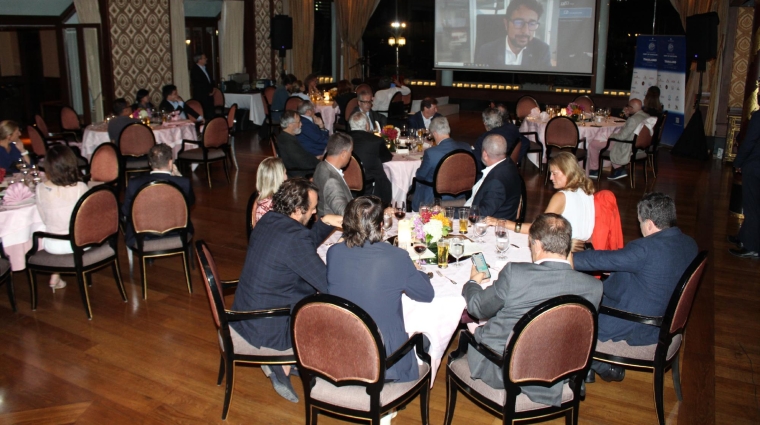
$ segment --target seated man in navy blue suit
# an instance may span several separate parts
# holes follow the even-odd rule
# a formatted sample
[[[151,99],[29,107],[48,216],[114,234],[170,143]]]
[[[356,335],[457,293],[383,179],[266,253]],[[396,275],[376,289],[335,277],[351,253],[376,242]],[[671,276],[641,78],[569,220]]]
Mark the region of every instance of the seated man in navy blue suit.
[[[251,233],[245,261],[232,307],[236,311],[246,311],[284,307],[293,308],[301,299],[318,292],[327,293],[326,266],[315,250],[334,229],[342,224],[342,216],[326,216],[316,220],[311,229],[306,227],[316,212],[318,201],[318,189],[314,184],[303,178],[294,178],[284,182],[272,197],[272,209],[261,218]],[[232,339],[242,341],[240,345],[249,344],[249,349],[266,347],[270,350],[292,353],[289,316],[282,316],[256,320],[237,321],[231,324]],[[290,366],[266,366],[261,368],[269,377],[277,393],[291,402],[298,402],[298,398],[291,384],[289,376]]]
[[[122,206],[122,214],[126,219],[125,236],[125,240],[128,247],[132,247],[136,246],[136,242],[134,230],[129,219],[131,212],[132,203],[139,189],[146,184],[155,181],[169,181],[178,185],[184,194],[189,206],[193,205],[195,199],[190,179],[182,177],[173,162],[173,155],[172,148],[165,144],[160,143],[155,145],[149,150],[148,157],[149,164],[152,170],[149,174],[139,176],[129,180],[125,193],[125,197]],[[192,222],[188,221],[188,233],[192,235],[193,231]]]
[[[434,118],[443,116],[437,112],[437,99],[430,97],[426,97],[421,101],[420,110],[408,119],[408,126],[409,130],[423,129],[428,130],[430,123]]]
[[[477,159],[478,171],[482,171],[483,165],[480,161],[483,142],[486,137],[492,134],[497,134],[503,137],[507,143],[505,155],[509,156],[518,143],[521,142],[520,147],[520,161],[524,158],[529,147],[529,140],[520,134],[518,127],[504,119],[504,115],[497,108],[488,108],[483,111],[482,116],[483,121],[486,131],[478,138],[473,146],[473,153]]]
[[[466,202],[465,206],[478,205],[481,216],[491,216],[499,219],[516,220],[521,194],[520,176],[516,166],[511,159],[506,157],[506,140],[498,134],[491,134],[485,138],[482,148],[481,160],[486,166],[479,181],[477,181],[473,189],[471,198]]]
[[[604,293],[602,305],[632,313],[649,316],[663,316],[673,292],[683,273],[698,253],[697,244],[692,238],[682,233],[676,226],[676,210],[674,200],[661,192],[646,193],[637,205],[638,219],[643,237],[628,243],[623,249],[610,251],[587,250],[574,254],[574,269],[581,271],[599,271],[612,272],[604,282]],[[659,328],[627,321],[606,315],[600,315],[598,322],[598,341],[624,342],[631,346],[642,346],[656,344],[658,340]],[[607,381],[624,379],[625,371],[622,367],[594,361],[591,369]],[[588,382],[593,382],[593,373],[589,373]]]
[[[423,155],[422,163],[415,176],[419,180],[433,182],[435,170],[438,164],[446,154],[455,150],[470,150],[470,145],[463,142],[457,142],[450,138],[450,127],[448,121],[445,117],[439,117],[432,120],[429,130],[437,145],[426,150]],[[434,199],[434,192],[432,187],[417,183],[413,197],[412,205],[413,211],[419,211],[420,204],[427,203],[432,203]]]
[[[306,151],[315,156],[323,155],[328,141],[329,134],[321,118],[315,115],[314,105],[309,101],[304,101],[298,109],[298,112],[301,117],[301,132],[296,137]]]

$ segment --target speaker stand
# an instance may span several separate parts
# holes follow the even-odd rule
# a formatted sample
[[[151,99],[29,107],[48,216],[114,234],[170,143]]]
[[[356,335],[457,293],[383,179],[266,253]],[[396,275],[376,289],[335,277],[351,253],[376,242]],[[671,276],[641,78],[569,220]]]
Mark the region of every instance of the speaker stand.
[[[284,65],[286,54],[286,49],[279,49],[278,53],[279,59],[280,57],[279,64],[279,81],[283,81],[285,76],[285,70]]]

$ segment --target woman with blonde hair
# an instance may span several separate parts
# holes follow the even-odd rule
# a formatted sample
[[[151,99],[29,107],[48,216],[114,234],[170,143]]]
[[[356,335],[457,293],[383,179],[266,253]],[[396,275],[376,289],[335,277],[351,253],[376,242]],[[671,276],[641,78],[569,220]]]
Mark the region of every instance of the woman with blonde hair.
[[[272,205],[272,197],[282,184],[287,178],[286,170],[282,161],[280,158],[270,157],[263,160],[260,164],[257,171],[256,184],[258,195],[254,204],[254,223],[258,221],[263,215],[271,209]]]
[[[584,171],[578,164],[577,158],[569,152],[561,152],[549,160],[550,178],[558,192],[553,195],[544,213],[555,213],[560,214],[569,221],[572,227],[572,238],[577,241],[588,241],[592,236],[595,220],[594,194],[595,190],[593,182],[587,177]],[[507,221],[507,228],[516,232],[527,234],[530,228],[530,223]],[[495,224],[496,220],[489,218],[489,224]],[[574,242],[574,251],[580,245]]]
[[[29,153],[25,148],[20,139],[20,129],[16,122],[9,120],[0,121],[0,168],[4,168],[8,175],[18,171],[15,166],[20,159],[29,164],[30,162]]]

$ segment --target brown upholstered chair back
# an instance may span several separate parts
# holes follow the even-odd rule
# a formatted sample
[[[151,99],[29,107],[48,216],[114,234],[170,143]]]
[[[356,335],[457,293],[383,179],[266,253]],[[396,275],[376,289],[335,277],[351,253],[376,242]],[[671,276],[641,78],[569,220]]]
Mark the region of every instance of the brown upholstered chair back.
[[[293,96],[290,96],[286,102],[285,106],[285,110],[288,110],[297,111],[300,106],[303,102],[303,101],[304,100],[299,97]]]
[[[132,123],[125,127],[120,134],[118,144],[122,155],[140,157],[148,154],[149,150],[155,145],[155,138],[151,129],[147,126],[141,123]]]
[[[264,101],[264,105],[266,114],[269,114],[269,108],[272,103],[274,94],[276,90],[277,89],[273,86],[269,86],[264,89],[262,99]]]
[[[229,108],[227,116],[227,122],[228,128],[229,128],[231,132],[235,124],[235,115],[237,111],[238,107],[236,103]]]
[[[119,156],[116,145],[111,142],[100,144],[93,154],[90,163],[90,170],[91,180],[101,182],[111,182],[119,179],[120,165]]]
[[[516,164],[518,164],[519,163],[521,150],[522,143],[530,143],[528,142],[524,142],[522,138],[518,138],[517,144],[514,146],[513,150],[510,155],[510,159]]]
[[[363,83],[361,84],[360,84],[356,87],[355,92],[358,96],[359,95],[363,93],[368,93],[371,95],[373,94],[371,86],[367,84]]]
[[[584,112],[592,112],[594,108],[594,103],[592,99],[587,95],[580,95],[575,98],[574,103],[578,104],[579,105],[583,108]]]
[[[549,145],[560,148],[565,148],[576,147],[579,142],[579,131],[577,125],[569,118],[564,116],[560,116],[551,119],[547,125],[545,131],[545,138],[544,138],[546,145]]]
[[[63,106],[60,113],[61,123],[62,129],[67,130],[80,130],[81,128],[79,117],[75,111],[71,107]]]
[[[119,206],[115,195],[108,187],[99,186],[85,193],[74,211],[72,220],[73,224],[74,245],[80,247],[92,244],[98,244],[117,233],[119,228]]]
[[[210,307],[216,328],[219,329],[221,326],[219,311],[224,311],[226,308],[219,278],[217,267],[213,258],[204,241],[198,241],[196,248],[196,254],[199,262],[199,266]],[[222,305],[217,306],[217,300],[215,300],[213,291],[218,291],[219,297],[219,303]],[[213,284],[214,289],[211,288]]]
[[[225,104],[224,94],[218,89],[214,88],[212,92],[213,99],[215,108],[219,106],[223,107]]]
[[[199,101],[198,101],[194,99],[189,99],[185,104],[186,107],[191,109],[197,114],[200,116],[203,116],[203,110],[202,106]],[[191,121],[195,122],[195,118],[189,115],[187,115],[188,117]]]
[[[636,137],[635,142],[635,147],[642,150],[647,149],[651,145],[652,141],[652,136],[650,131],[647,126],[643,126],[639,133]]]
[[[692,307],[694,299],[706,265],[707,259],[707,253],[706,251],[699,254],[685,272],[682,279],[688,279],[677,303],[669,331],[673,333],[677,332],[684,328]]]
[[[49,132],[50,133],[46,123],[42,117],[38,114],[36,115],[35,116],[35,123],[37,127],[44,136],[48,136]]]
[[[410,94],[406,95],[402,95],[402,100],[405,106],[406,107],[411,105],[412,101],[412,94],[410,91]]]
[[[292,337],[299,364],[326,376],[335,381],[354,380],[369,383],[377,382],[381,375],[381,358],[376,341],[366,323],[359,317],[342,306],[321,302],[313,302],[302,306],[292,319]]]
[[[163,182],[152,182],[138,190],[132,204],[131,217],[136,233],[148,232],[157,233],[165,233],[172,230],[186,227],[188,219],[187,203],[182,192],[173,185]],[[160,214],[155,213],[160,211]]]
[[[517,100],[516,111],[517,117],[521,120],[528,116],[533,108],[539,107],[538,103],[534,97],[528,96],[524,96]]]
[[[204,130],[203,139],[204,146],[207,148],[218,148],[228,143],[229,133],[229,128],[227,125],[227,120],[223,117],[217,117],[208,122]]]
[[[663,111],[658,120],[657,124],[655,125],[656,135],[655,143],[660,143],[661,139],[666,121],[667,121],[668,111]]]
[[[472,154],[464,151],[455,151],[442,159],[436,174],[435,188],[438,193],[456,195],[472,190],[475,182],[477,171],[475,162]]]
[[[30,125],[27,128],[27,132],[29,136],[31,142],[32,150],[36,156],[44,156],[46,152],[46,146],[42,135],[38,129]]]
[[[552,382],[562,376],[572,372],[581,370],[587,365],[595,343],[595,322],[594,313],[581,304],[570,303],[555,306],[534,317],[516,337],[509,366],[509,378],[516,383],[534,380]]]
[[[358,98],[356,97],[351,99],[350,99],[347,104],[346,111],[342,111],[344,112],[344,118],[348,125],[348,121],[353,112],[358,106]],[[370,124],[374,125],[374,122]]]
[[[343,175],[344,179],[350,190],[355,191],[362,191],[364,187],[364,172],[361,165],[357,159],[356,156],[352,156],[350,162],[345,170]]]

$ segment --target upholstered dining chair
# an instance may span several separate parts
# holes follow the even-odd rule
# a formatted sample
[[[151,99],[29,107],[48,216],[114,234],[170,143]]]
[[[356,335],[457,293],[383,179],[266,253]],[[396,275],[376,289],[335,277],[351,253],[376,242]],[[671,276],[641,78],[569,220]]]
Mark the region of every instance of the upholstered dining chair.
[[[417,183],[433,188],[435,198],[440,198],[445,195],[455,197],[464,194],[467,199],[471,195],[472,189],[476,181],[476,177],[477,171],[475,158],[471,151],[457,149],[445,155],[438,164],[434,173],[434,177],[432,182],[421,180],[414,178],[408,196],[411,196],[415,191]],[[412,204],[408,202],[409,208]]]
[[[58,142],[62,142],[66,143],[70,145],[80,145],[77,141],[77,137],[75,133],[71,132],[52,133],[43,117],[36,113],[35,118],[35,125],[39,130],[43,136],[47,144],[52,143]]]
[[[526,155],[532,153],[538,153],[538,163],[539,175],[543,169],[544,147],[539,141],[537,132],[521,132],[519,133],[527,138],[529,142],[529,146]],[[519,166],[524,167],[526,158],[522,158],[522,162]]]
[[[249,198],[247,203],[246,214],[246,241],[250,240],[250,235],[257,222],[255,214],[255,210],[257,207],[257,200],[259,192],[255,189]]]
[[[2,243],[0,240],[0,285],[5,284],[10,304],[13,312],[17,312],[16,302],[15,297],[15,293],[13,283],[11,266],[10,262],[4,252]]]
[[[544,142],[546,146],[546,154],[547,162],[558,153],[565,150],[569,150],[576,157],[578,161],[582,161],[584,170],[586,164],[587,150],[585,149],[586,139],[579,136],[579,131],[576,123],[568,117],[564,116],[558,116],[551,119],[547,124],[545,130]],[[549,178],[549,168],[547,164],[545,176],[545,185]],[[585,148],[578,148],[582,142]]]
[[[33,154],[36,158],[37,166],[41,169],[45,169],[45,163],[44,158],[48,148],[59,143],[58,142],[45,139],[40,130],[33,126],[27,126],[27,133],[30,139]],[[73,150],[77,159],[77,165],[80,170],[87,171],[89,164],[87,160],[78,154],[78,149]]]
[[[217,267],[213,257],[205,242],[201,240],[196,242],[196,255],[199,262],[201,275],[211,311],[218,338],[220,354],[220,364],[217,385],[221,385],[223,379],[225,379],[225,395],[222,416],[222,420],[226,420],[229,410],[233,390],[235,366],[239,364],[268,365],[274,365],[295,364],[295,357],[290,349],[285,353],[264,348],[256,348],[249,343],[230,326],[230,322],[238,321],[259,320],[279,316],[287,316],[291,313],[288,307],[251,311],[232,311],[227,309],[224,297],[224,291],[235,289],[239,280],[220,280]]]
[[[573,102],[581,106],[584,112],[594,112],[594,103],[591,97],[587,95],[580,95],[575,98]]]
[[[78,142],[82,141],[83,134],[83,130],[82,125],[80,119],[78,115],[72,108],[67,106],[63,106],[60,112],[60,125],[61,129],[65,132],[74,134]]]
[[[141,123],[133,123],[126,126],[119,135],[118,144],[122,161],[122,168],[124,179],[124,187],[128,186],[130,174],[144,173],[152,171],[148,161],[148,153],[155,144],[155,136],[151,128]]]
[[[199,142],[190,140],[183,140],[180,152],[177,156],[177,162],[187,164],[198,163],[205,164],[209,188],[212,188],[210,169],[210,164],[213,162],[222,161],[223,166],[226,178],[229,184],[230,179],[227,167],[227,159],[229,155],[229,139],[228,135],[229,129],[227,121],[224,117],[216,117],[209,121],[204,128],[202,139]],[[195,144],[199,143],[201,147],[190,149],[186,149],[186,142]]]
[[[93,284],[88,278],[88,274],[107,265],[111,265],[115,281],[123,301],[128,302],[121,277],[118,258],[119,207],[117,198],[111,187],[101,185],[89,190],[79,200],[73,209],[68,236],[39,232],[34,232],[32,249],[25,255],[30,286],[32,311],[37,309],[37,272],[68,274],[75,274],[87,317],[92,320],[92,312],[88,289]],[[51,254],[45,251],[39,243],[41,238],[49,238],[70,241],[74,254]]]
[[[661,115],[659,116],[653,131],[653,140],[647,152],[648,154],[650,167],[655,178],[657,177],[658,165],[658,160],[659,156],[658,151],[662,137],[664,128],[667,121],[668,111],[663,111]]]
[[[695,296],[707,263],[708,251],[701,251],[684,272],[671,297],[665,313],[662,317],[645,316],[603,306],[600,307],[599,314],[645,325],[659,328],[658,343],[645,346],[629,346],[626,341],[612,342],[598,342],[593,357],[596,360],[628,368],[653,372],[654,401],[659,424],[665,425],[663,400],[664,384],[664,373],[671,368],[675,392],[679,402],[683,399],[681,391],[679,361],[681,348],[684,343],[684,334]]]
[[[447,405],[444,424],[450,425],[453,419],[457,395],[460,391],[485,410],[502,419],[503,424],[511,424],[518,420],[551,418],[558,415],[564,415],[566,424],[577,424],[581,397],[580,391],[583,380],[590,367],[597,335],[597,311],[590,302],[579,296],[560,296],[541,303],[523,316],[513,328],[511,338],[501,354],[476,341],[473,335],[466,329],[460,332],[458,349],[449,354],[446,373],[447,381]],[[468,362],[468,350],[475,350],[502,369],[505,389],[494,389],[482,381],[472,379]],[[521,392],[521,387],[527,385],[554,385],[563,381],[561,405],[557,407],[534,402]]]
[[[215,117],[220,116],[224,116],[225,100],[224,93],[217,88],[214,88],[212,93],[214,108]]]
[[[380,425],[380,418],[397,408],[406,405],[419,394],[423,425],[429,424],[430,356],[424,351],[422,334],[417,333],[388,357],[378,327],[367,313],[350,301],[332,295],[317,294],[301,300],[293,310],[291,321],[291,334],[293,341],[293,348],[304,389],[306,414],[305,424],[316,425],[319,413],[326,412],[354,420],[358,419],[376,425]],[[419,366],[419,378],[414,382],[385,383],[385,372],[413,349],[422,362]]]
[[[297,111],[300,106],[304,101],[303,99],[297,96],[292,96],[287,99],[285,106],[285,110]]]
[[[374,184],[374,179],[366,179],[365,170],[360,158],[353,153],[351,159],[347,166],[343,171],[343,177],[352,193],[356,196],[360,196],[364,194],[369,186],[370,192]]]
[[[643,168],[645,183],[648,183],[647,170],[647,165],[650,164],[649,151],[652,144],[652,135],[649,129],[646,125],[642,125],[642,127],[637,135],[630,141],[622,140],[612,137],[608,138],[606,145],[599,152],[599,163],[600,165],[598,181],[601,182],[601,177],[603,169],[602,165],[604,160],[610,160],[610,152],[609,147],[612,141],[619,143],[631,145],[631,152],[629,162],[626,166],[629,170],[629,179],[631,188],[635,188],[635,164],[638,162],[644,162]]]
[[[363,93],[369,93],[370,95],[374,94],[370,85],[365,83],[363,83],[356,86],[355,91],[356,94],[359,95]]]
[[[272,105],[273,100],[276,89],[274,86],[269,86],[264,89],[261,97],[264,108],[266,118],[265,118],[269,131],[270,136],[274,136],[281,130],[279,118],[275,120],[272,114],[273,112],[278,114],[279,117],[285,110],[278,110],[273,108]]]
[[[537,100],[531,96],[527,95],[524,95],[517,100],[516,107],[515,111],[516,113],[517,120],[521,122],[523,120],[530,114],[532,109],[540,107]]]
[[[129,219],[134,230],[136,245],[126,247],[130,252],[134,251],[137,255],[140,266],[141,274],[143,299],[147,299],[147,276],[146,259],[151,258],[181,255],[183,260],[184,271],[188,292],[192,294],[192,283],[189,275],[191,250],[190,240],[192,236],[189,232],[188,227],[190,219],[187,201],[180,187],[169,181],[152,181],[139,188],[132,203]],[[132,258],[130,254],[130,272],[132,268]]]
[[[198,116],[202,116],[206,120],[211,119],[205,117],[202,105],[198,100],[190,99],[185,103],[185,107],[193,110]],[[196,122],[195,118],[190,114],[186,114],[187,118],[194,123]]]
[[[122,161],[119,149],[114,143],[108,142],[100,145],[96,148],[91,158],[89,174],[85,179],[90,188],[103,184],[111,186],[116,189],[116,193],[120,193],[120,179],[122,167]]]
[[[231,105],[227,113],[227,117],[226,117],[228,128],[229,136],[229,142],[230,150],[232,161],[236,169],[239,169],[236,157],[235,144],[235,135],[236,131],[235,126],[236,121],[235,119],[235,115],[238,109],[238,105],[236,104]]]

